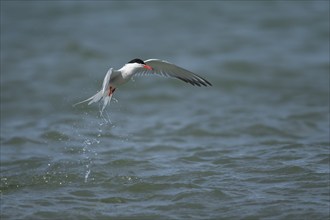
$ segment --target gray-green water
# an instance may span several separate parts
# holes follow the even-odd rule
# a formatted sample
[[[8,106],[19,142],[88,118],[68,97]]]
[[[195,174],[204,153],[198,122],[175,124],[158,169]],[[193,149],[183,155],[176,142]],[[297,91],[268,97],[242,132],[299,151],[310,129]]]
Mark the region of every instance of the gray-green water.
[[[274,1],[270,2],[252,1],[155,2],[147,1],[82,2],[66,1],[1,1],[1,219],[325,219],[329,217],[329,1]],[[113,101],[106,111],[105,118],[99,118],[99,105],[71,107],[73,104],[92,95],[98,90],[108,67],[118,68],[135,57],[164,59],[196,72],[212,82],[213,87],[203,88],[194,87],[176,80],[158,77],[138,78],[117,90],[114,97],[119,101]]]

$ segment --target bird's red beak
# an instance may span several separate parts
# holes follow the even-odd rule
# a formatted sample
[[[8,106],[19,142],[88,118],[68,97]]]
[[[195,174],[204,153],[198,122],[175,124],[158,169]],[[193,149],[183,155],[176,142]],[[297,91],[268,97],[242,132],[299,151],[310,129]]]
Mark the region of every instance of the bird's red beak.
[[[145,64],[143,67],[149,70],[153,70],[154,69],[150,66]]]

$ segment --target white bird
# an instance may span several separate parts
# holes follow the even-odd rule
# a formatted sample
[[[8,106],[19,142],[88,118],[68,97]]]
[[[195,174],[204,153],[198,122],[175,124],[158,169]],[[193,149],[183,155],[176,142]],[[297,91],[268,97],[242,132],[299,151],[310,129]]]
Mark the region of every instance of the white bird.
[[[135,75],[150,75],[150,74],[176,78],[181,80],[187,83],[198,86],[212,86],[212,84],[208,81],[202,77],[185,69],[163,60],[155,59],[150,59],[143,61],[137,58],[130,61],[117,71],[111,68],[107,72],[103,81],[102,89],[93,96],[87,99],[77,103],[73,106],[89,101],[88,105],[95,103],[103,99],[103,106],[101,112],[102,113],[104,109],[110,101],[117,87],[127,82]]]

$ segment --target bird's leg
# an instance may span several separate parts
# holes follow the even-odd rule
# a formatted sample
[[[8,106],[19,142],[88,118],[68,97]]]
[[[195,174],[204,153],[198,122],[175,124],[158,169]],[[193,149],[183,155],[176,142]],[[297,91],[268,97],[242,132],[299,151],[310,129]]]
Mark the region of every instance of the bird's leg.
[[[117,89],[110,86],[108,96],[111,96],[114,92],[114,91]]]

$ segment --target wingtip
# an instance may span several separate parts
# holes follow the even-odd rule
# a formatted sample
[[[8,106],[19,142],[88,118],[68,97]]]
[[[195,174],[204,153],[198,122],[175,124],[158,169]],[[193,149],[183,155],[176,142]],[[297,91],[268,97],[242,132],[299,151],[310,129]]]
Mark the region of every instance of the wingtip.
[[[205,81],[209,86],[213,86],[209,81]]]

